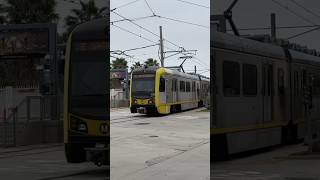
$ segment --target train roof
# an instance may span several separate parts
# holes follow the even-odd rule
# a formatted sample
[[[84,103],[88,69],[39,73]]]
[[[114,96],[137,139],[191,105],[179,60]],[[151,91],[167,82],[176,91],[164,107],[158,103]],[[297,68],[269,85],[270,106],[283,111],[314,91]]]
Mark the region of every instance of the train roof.
[[[73,39],[76,40],[87,40],[100,39],[104,39],[108,40],[109,38],[109,19],[107,18],[99,18],[79,25],[73,30],[72,35]]]
[[[287,59],[284,51],[282,47],[253,40],[237,36],[230,34],[214,31],[211,35],[213,38],[213,47],[224,49],[228,49],[236,51],[259,55],[273,58],[282,59],[284,60]]]
[[[209,78],[203,76],[201,77],[197,74],[191,74],[180,72],[179,71],[167,68],[165,68],[157,66],[144,66],[142,67],[138,67],[133,70],[132,73],[137,74],[138,74],[155,73],[158,69],[162,68],[167,73],[183,76],[192,79],[197,79],[197,80],[201,79],[205,79],[209,80]]]
[[[320,57],[312,55],[307,54],[300,52],[292,50],[289,50],[291,56],[292,62],[308,64],[313,65],[320,65]]]

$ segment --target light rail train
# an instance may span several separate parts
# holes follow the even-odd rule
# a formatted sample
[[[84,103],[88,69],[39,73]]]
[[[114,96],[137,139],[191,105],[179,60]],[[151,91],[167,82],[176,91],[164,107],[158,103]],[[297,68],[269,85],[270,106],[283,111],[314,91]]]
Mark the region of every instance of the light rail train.
[[[291,49],[284,46],[275,45],[215,31],[210,34],[212,39],[211,46],[211,73],[213,84],[213,88],[211,93],[213,100],[211,126],[211,152],[214,157],[224,157],[228,155],[271,146],[295,142],[299,139],[303,139],[306,134],[307,122],[306,109],[304,105],[305,101],[305,90],[308,86],[312,88],[312,107],[309,116],[312,123],[312,130],[314,138],[319,134],[320,126],[320,57]]]
[[[161,114],[167,114],[195,108],[202,106],[205,104],[209,103],[208,97],[210,96],[210,81],[206,77],[194,74],[183,73],[172,69],[153,66],[151,67],[141,67],[134,69],[131,75],[130,86],[130,107],[131,113]]]
[[[109,96],[109,78],[108,65],[109,60],[106,59],[109,48],[109,36],[108,32],[109,24],[109,20],[105,18],[101,18],[78,25],[72,32],[69,37],[66,50],[64,78],[64,135],[65,153],[67,161],[71,163],[78,163],[88,161],[92,161],[99,165],[107,165],[109,161],[109,137],[110,117],[108,112],[109,106],[108,100]]]

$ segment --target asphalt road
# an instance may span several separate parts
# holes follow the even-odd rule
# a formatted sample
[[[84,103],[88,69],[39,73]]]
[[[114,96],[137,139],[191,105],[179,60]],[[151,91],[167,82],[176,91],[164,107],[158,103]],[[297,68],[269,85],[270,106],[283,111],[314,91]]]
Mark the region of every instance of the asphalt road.
[[[25,146],[13,148],[0,148],[0,179],[3,180],[57,180],[55,179],[64,180],[69,180],[73,179],[82,180],[106,180],[108,176],[107,169],[106,167],[97,168],[95,165],[90,163],[72,164],[67,163],[65,159],[63,145],[59,144],[54,145],[43,145]]]
[[[264,151],[249,154],[236,157],[227,161],[218,161],[214,162],[211,166],[211,174],[213,179],[222,180],[320,180],[320,153],[307,153],[307,147],[302,144],[295,144],[297,145],[283,146],[271,148]]]
[[[168,180],[204,180],[209,179],[210,173],[209,146],[209,125],[210,123],[209,112],[198,109],[180,113],[157,117],[150,117],[138,114],[131,114],[128,109],[111,109],[111,179],[114,180]],[[97,167],[92,163],[70,164],[66,162],[64,154],[64,148],[62,144],[50,144],[46,145],[41,145],[25,146],[9,148],[0,148],[0,180],[105,180],[109,179],[108,167]]]
[[[210,119],[209,112],[202,109],[197,109],[180,113],[172,114],[164,116],[152,117],[139,114],[130,114],[128,109],[111,110],[111,180],[168,180],[204,180],[210,178],[210,145],[209,141]]]

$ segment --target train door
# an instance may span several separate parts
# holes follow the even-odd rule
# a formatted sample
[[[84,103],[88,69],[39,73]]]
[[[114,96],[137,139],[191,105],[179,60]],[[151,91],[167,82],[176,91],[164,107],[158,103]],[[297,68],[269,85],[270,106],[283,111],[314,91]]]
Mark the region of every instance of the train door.
[[[166,79],[162,76],[160,77],[159,92],[159,100],[161,104],[165,104],[166,102]]]
[[[172,81],[172,102],[175,103],[178,101],[178,83],[176,78],[173,78]]]
[[[273,75],[273,65],[271,64],[264,64],[262,68],[262,95],[263,119],[264,123],[266,121],[272,121],[273,117]]]

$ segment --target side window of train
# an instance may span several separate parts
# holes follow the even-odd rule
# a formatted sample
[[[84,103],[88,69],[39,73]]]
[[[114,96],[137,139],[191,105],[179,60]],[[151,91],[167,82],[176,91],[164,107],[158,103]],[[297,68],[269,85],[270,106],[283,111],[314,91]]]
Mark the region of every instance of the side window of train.
[[[223,64],[223,88],[224,96],[239,96],[240,94],[240,67],[239,63],[230,61],[224,61]]]
[[[299,76],[298,71],[294,71],[294,95],[297,96],[298,96],[299,84]]]
[[[314,76],[313,83],[313,87],[312,91],[313,95],[315,95],[319,96],[320,94],[320,76],[316,74]]]
[[[180,92],[185,92],[185,82],[184,81],[180,81]]]
[[[248,64],[243,64],[243,95],[246,96],[253,96],[257,95],[257,69],[256,65]]]
[[[165,92],[165,79],[162,77],[160,77],[160,83],[159,88],[159,92]]]
[[[200,95],[199,83],[198,85],[197,83],[197,97],[201,96]]]
[[[186,82],[186,92],[190,92],[191,88],[190,87],[190,82]]]
[[[278,68],[278,91],[279,95],[284,95],[285,91],[285,86],[284,81],[285,83],[284,78],[284,70],[282,68]]]

